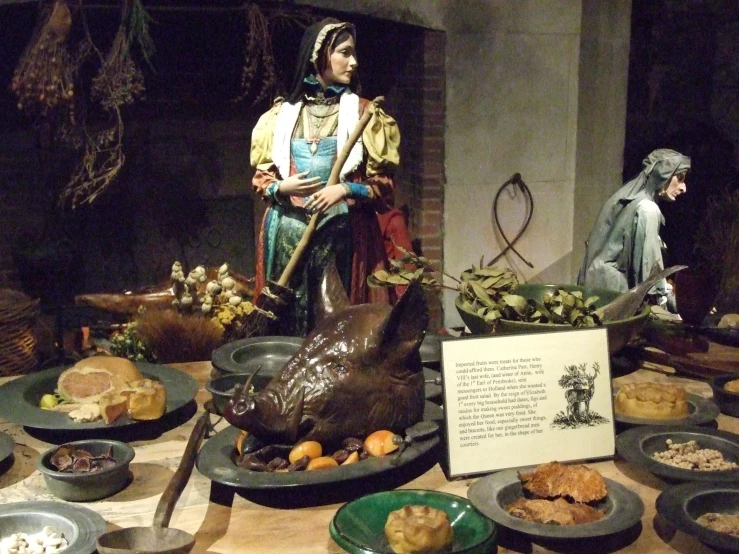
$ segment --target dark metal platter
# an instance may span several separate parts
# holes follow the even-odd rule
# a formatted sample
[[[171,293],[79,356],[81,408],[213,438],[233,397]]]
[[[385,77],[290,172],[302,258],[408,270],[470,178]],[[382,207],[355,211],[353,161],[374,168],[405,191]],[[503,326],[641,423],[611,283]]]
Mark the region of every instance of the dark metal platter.
[[[501,471],[481,478],[470,486],[467,496],[471,503],[485,515],[500,525],[527,535],[549,539],[577,539],[599,537],[614,534],[634,526],[640,521],[644,511],[644,504],[637,494],[617,482],[605,478],[609,494],[604,500],[593,506],[605,512],[605,518],[592,523],[566,526],[550,525],[526,521],[511,515],[504,508],[524,495],[521,482],[518,477],[518,469]]]
[[[211,362],[216,372],[222,375],[236,373],[249,373],[261,366],[259,376],[274,377],[298,350],[302,344],[304,339],[299,337],[283,336],[268,336],[236,340],[226,344],[213,351]],[[420,351],[424,365],[425,397],[428,399],[441,397],[441,373],[432,368],[435,359],[438,368],[439,356],[439,338],[435,335],[427,335],[422,344]]]
[[[617,413],[614,414],[616,422],[629,425],[661,425],[674,426],[679,425],[684,426],[703,425],[714,421],[720,413],[719,407],[710,399],[691,393],[686,393],[686,399],[689,406],[690,413],[687,417],[681,418],[659,419],[650,419],[634,417]],[[614,399],[617,392],[619,391],[614,391]]]
[[[13,453],[15,445],[14,439],[6,433],[0,431],[0,462],[4,461],[7,458]]]
[[[272,377],[278,373],[291,357],[295,354],[302,344],[304,339],[299,337],[283,336],[267,336],[241,339],[228,343],[214,350],[211,359],[213,367],[222,374],[235,373],[249,373],[261,366],[260,374]]]
[[[101,420],[84,423],[76,423],[65,413],[38,408],[38,403],[43,394],[54,393],[59,375],[68,367],[57,367],[27,375],[0,385],[0,417],[7,421],[19,424],[30,428],[69,431],[81,431],[89,429],[105,429],[139,425],[151,422],[131,420],[126,415],[109,424]],[[198,382],[188,374],[168,366],[137,362],[136,366],[145,377],[160,381],[165,386],[167,397],[165,416],[192,401],[200,388]]]
[[[696,519],[705,513],[711,512],[726,513],[739,513],[739,483],[708,483],[692,482],[671,487],[662,492],[656,499],[656,507],[658,514],[679,530],[718,550],[725,552],[739,552],[739,537],[714,531],[697,523]]]
[[[628,461],[659,477],[672,481],[693,481],[716,482],[739,481],[739,469],[720,471],[701,471],[678,468],[655,460],[652,456],[654,452],[667,450],[666,440],[671,439],[676,443],[683,443],[694,439],[701,448],[710,448],[720,451],[726,460],[739,463],[739,436],[729,432],[700,427],[668,426],[647,426],[633,428],[619,434],[616,438],[616,447],[618,454]]]
[[[197,465],[198,471],[215,482],[245,490],[269,490],[286,489],[300,486],[334,484],[377,476],[411,464],[430,451],[439,444],[440,439],[437,433],[414,440],[399,454],[394,454],[379,458],[371,458],[352,464],[322,471],[304,471],[284,473],[256,472],[241,468],[235,465],[232,459],[232,454],[239,429],[230,426],[207,440],[199,451]],[[444,417],[440,407],[430,402],[425,403],[424,421],[440,421]]]
[[[45,525],[50,525],[61,531],[70,544],[64,550],[64,554],[90,554],[96,551],[96,540],[106,529],[106,521],[97,513],[87,508],[62,502],[44,501],[32,501],[5,504],[0,513],[0,535],[4,537],[13,533],[13,529],[18,529],[18,522],[22,521],[26,530],[36,529],[40,531]]]

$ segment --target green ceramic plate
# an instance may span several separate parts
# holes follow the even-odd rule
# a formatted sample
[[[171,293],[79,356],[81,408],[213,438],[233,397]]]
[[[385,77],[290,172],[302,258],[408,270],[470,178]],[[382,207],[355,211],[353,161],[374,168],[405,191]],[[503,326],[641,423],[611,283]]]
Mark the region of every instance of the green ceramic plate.
[[[454,542],[450,554],[486,554],[491,552],[496,542],[496,526],[492,521],[483,515],[464,498],[454,495],[435,491],[417,490],[397,490],[377,493],[365,496],[344,505],[338,510],[329,526],[330,535],[338,545],[348,552],[355,554],[393,553],[384,533],[384,527],[390,512],[400,509],[406,505],[425,505],[445,511],[449,517],[454,533]]]

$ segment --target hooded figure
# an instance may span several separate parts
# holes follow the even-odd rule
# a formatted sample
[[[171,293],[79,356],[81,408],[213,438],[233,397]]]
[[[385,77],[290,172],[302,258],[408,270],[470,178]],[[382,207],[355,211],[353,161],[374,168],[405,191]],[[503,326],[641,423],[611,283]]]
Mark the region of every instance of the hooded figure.
[[[390,210],[393,203],[394,185],[391,173],[399,163],[400,136],[396,122],[369,101],[358,96],[359,88],[354,26],[328,17],[306,29],[301,43],[296,71],[287,99],[277,99],[271,110],[262,115],[252,133],[251,164],[255,171],[252,183],[254,189],[268,203],[257,244],[256,297],[269,280],[278,280],[303,234],[312,213],[322,214],[318,226],[288,285],[296,294],[289,311],[279,322],[282,334],[305,336],[315,325],[315,309],[320,281],[326,267],[335,263],[347,294],[354,304],[390,301],[387,289],[368,288],[367,278],[372,272],[386,267],[387,260],[376,214]],[[365,110],[371,110],[372,118],[341,169],[339,185],[325,186],[334,162]]]
[[[655,265],[663,269],[662,246],[659,231],[664,219],[656,201],[660,199],[671,201],[686,191],[684,179],[691,166],[690,158],[672,150],[659,149],[652,152],[643,162],[643,170],[633,179],[625,184],[608,199],[600,212],[586,243],[586,253],[578,278],[579,285],[623,292],[646,280]],[[665,305],[667,301],[667,285],[665,280],[660,280],[649,293],[658,304]]]

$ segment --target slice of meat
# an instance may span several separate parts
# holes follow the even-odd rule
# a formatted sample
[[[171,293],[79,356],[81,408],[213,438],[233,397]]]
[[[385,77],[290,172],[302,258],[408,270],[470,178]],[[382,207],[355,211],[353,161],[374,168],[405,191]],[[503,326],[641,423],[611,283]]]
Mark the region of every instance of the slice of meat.
[[[505,509],[513,516],[528,521],[553,525],[572,525],[588,523],[600,520],[604,517],[603,513],[587,504],[573,503],[568,502],[563,498],[557,498],[556,500],[520,498]]]
[[[558,462],[550,462],[539,466],[531,473],[519,473],[519,478],[523,483],[523,487],[535,496],[542,498],[550,498],[562,496],[567,496],[578,502],[590,502],[603,499],[607,494],[606,482],[598,472],[583,465],[565,465]]]

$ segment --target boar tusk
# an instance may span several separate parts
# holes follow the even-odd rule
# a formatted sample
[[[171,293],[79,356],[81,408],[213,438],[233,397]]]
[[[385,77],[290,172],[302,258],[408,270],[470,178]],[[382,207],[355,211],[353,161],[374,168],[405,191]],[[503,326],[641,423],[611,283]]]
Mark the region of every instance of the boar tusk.
[[[247,396],[254,378],[262,367],[260,364],[248,378],[244,386],[244,391],[246,391]]]

